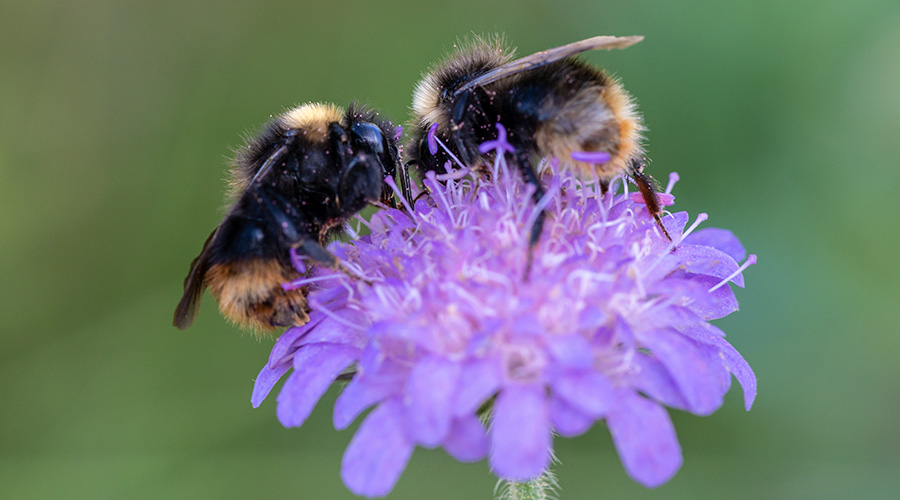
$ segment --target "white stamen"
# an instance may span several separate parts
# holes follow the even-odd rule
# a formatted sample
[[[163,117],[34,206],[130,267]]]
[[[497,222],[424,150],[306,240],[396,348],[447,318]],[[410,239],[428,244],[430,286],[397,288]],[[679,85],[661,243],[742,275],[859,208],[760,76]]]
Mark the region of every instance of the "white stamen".
[[[330,275],[320,276],[292,281],[281,286],[288,290],[294,290],[308,284],[339,278],[345,277],[345,275],[339,273]]]
[[[426,174],[427,180],[432,181],[432,187],[431,192],[436,193],[444,205],[447,215],[449,216],[454,227],[459,227],[453,212],[453,207],[445,196],[443,191],[442,186],[438,185],[436,178],[436,174],[432,171],[430,171]]]
[[[436,178],[441,181],[455,180],[459,180],[468,175],[472,171],[468,168],[463,166],[463,168],[452,170],[445,174],[436,175]]]
[[[740,274],[747,268],[751,265],[754,265],[757,261],[757,257],[755,254],[751,254],[745,261],[736,271],[708,290],[710,293],[723,286],[730,281]]]
[[[679,244],[684,241],[685,236],[686,237],[697,228],[700,224],[708,219],[708,214],[704,213],[700,213],[693,224],[684,232],[678,242],[670,242],[667,246],[664,251],[660,253],[658,257],[644,272],[645,276],[647,274],[657,265]]]
[[[664,192],[666,194],[670,194],[675,185],[680,179],[680,178],[676,171],[669,174],[669,180],[666,188]]]
[[[525,226],[529,235],[538,217],[543,211],[546,206],[556,195],[558,190],[558,186],[555,186],[548,190],[535,206],[533,212],[531,213]],[[529,193],[527,197],[531,198],[531,193]]]
[[[372,231],[372,227],[368,221],[359,213],[358,213],[354,215],[354,217],[358,222],[366,227],[370,230],[370,233]]]
[[[368,326],[359,325],[339,316],[332,311],[331,311],[322,304],[320,303],[316,303],[314,309],[315,311],[319,311],[335,321],[349,327],[360,331],[364,331],[368,329]]]
[[[354,240],[358,239],[360,227],[359,223],[355,229],[351,224],[348,223],[344,225],[345,232],[346,231],[350,239]]]
[[[697,226],[708,219],[708,213],[699,213],[695,221],[682,235],[678,243],[683,242],[685,238],[697,228]],[[669,251],[677,245],[673,241],[667,251]]]
[[[434,138],[439,146],[463,169],[468,169],[468,167],[461,162],[457,156],[452,153],[439,137],[435,134]]]

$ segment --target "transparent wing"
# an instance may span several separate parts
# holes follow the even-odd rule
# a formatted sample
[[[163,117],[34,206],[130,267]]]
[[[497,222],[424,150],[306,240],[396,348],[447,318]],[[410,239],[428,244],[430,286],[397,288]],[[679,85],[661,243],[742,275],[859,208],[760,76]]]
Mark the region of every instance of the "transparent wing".
[[[189,273],[185,279],[183,295],[177,306],[174,314],[173,325],[181,329],[191,326],[198,312],[200,303],[206,284],[206,274],[209,269],[209,253],[221,225],[234,215],[240,203],[240,199],[254,195],[247,193],[255,192],[258,184],[262,182],[272,170],[273,165],[282,159],[288,150],[288,144],[282,144],[269,156],[254,176],[241,196],[234,204],[220,226],[213,231],[206,240],[200,254],[192,261]]]
[[[217,227],[209,236],[206,240],[200,254],[192,261],[189,273],[185,279],[183,296],[179,302],[174,314],[173,325],[180,329],[184,329],[190,326],[193,322],[198,312],[200,302],[205,286],[205,276],[209,266],[208,261],[209,248],[214,238],[218,231]]]
[[[607,50],[626,48],[643,40],[643,36],[616,37],[612,36],[597,36],[562,46],[541,51],[508,63],[485,73],[461,86],[454,94],[459,94],[481,86],[489,84],[505,77],[540,67],[578,54],[585,51],[602,49]]]

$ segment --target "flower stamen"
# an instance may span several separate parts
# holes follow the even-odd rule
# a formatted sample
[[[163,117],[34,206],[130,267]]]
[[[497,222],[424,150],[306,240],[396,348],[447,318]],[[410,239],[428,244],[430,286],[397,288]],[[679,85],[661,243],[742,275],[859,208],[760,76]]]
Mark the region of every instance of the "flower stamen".
[[[743,264],[733,273],[708,290],[709,293],[713,292],[727,283],[742,273],[746,269],[750,266],[756,264],[757,260],[757,256],[754,254],[750,254],[747,258]]]

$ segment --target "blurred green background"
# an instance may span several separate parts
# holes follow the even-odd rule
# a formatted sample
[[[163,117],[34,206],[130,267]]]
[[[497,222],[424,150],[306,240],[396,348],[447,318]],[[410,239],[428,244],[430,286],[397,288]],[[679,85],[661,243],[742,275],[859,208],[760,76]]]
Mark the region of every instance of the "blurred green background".
[[[748,288],[737,292],[743,310],[718,323],[759,375],[759,394],[752,412],[744,412],[736,386],[719,412],[704,418],[672,411],[686,462],[672,482],[650,491],[627,478],[602,424],[580,438],[556,440],[562,498],[683,498],[698,499],[895,498],[900,490],[900,272],[900,223],[894,199],[900,180],[900,2],[886,1],[593,1],[319,2],[160,1],[154,2],[4,0],[0,5],[0,441],[0,498],[352,498],[339,479],[340,457],[353,432],[330,428],[332,391],[302,429],[283,429],[276,420],[273,398],[255,411],[248,404],[252,383],[271,346],[224,323],[209,296],[194,328],[180,333],[170,323],[188,265],[221,216],[226,160],[243,136],[288,107],[311,99],[345,103],[361,97],[398,121],[406,121],[412,86],[424,69],[467,33],[504,32],[522,55],[599,34],[644,34],[646,41],[626,51],[586,55],[619,75],[638,100],[648,124],[652,174],[663,181],[672,169],[681,173],[676,209],[711,213],[707,226],[730,227],[761,262],[746,273]],[[390,499],[489,499],[494,482],[485,463],[460,465],[441,452],[418,449]]]

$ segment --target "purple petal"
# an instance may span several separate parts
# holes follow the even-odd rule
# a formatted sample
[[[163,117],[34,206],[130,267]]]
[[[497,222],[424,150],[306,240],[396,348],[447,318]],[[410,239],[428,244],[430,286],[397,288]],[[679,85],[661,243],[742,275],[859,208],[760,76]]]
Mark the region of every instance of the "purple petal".
[[[285,362],[296,349],[295,342],[301,338],[318,325],[325,316],[313,314],[309,322],[301,326],[289,328],[276,341],[270,353],[268,362],[268,366],[272,368]]]
[[[599,308],[584,308],[579,314],[578,322],[579,328],[585,331],[594,330],[608,324],[608,317],[606,313]]]
[[[411,438],[426,447],[434,447],[441,443],[449,432],[452,414],[452,408],[460,378],[461,365],[437,356],[429,356],[417,362],[410,374],[407,384],[405,406]]]
[[[757,394],[757,380],[753,371],[747,362],[735,348],[723,338],[719,337],[713,337],[715,345],[719,348],[727,369],[731,373],[735,376],[742,388],[744,394],[745,404],[745,410],[750,410]]]
[[[371,406],[401,391],[406,377],[371,376],[365,373],[359,373],[342,391],[335,403],[333,417],[333,423],[336,429],[341,430],[350,425],[357,416]]]
[[[703,281],[699,279],[692,279],[690,275],[682,275],[678,277],[672,277],[654,284],[647,289],[648,295],[671,296],[676,303],[687,304],[683,306],[669,304],[651,308],[641,319],[646,328],[664,329],[669,328],[681,329],[682,327],[705,323],[705,319],[698,311],[708,311],[719,312],[720,308],[730,306],[720,302],[717,297],[708,291],[710,287],[708,283],[716,280],[707,278]]]
[[[694,296],[701,300],[698,300],[685,306],[693,312],[697,314],[704,320],[708,321],[724,317],[738,310],[738,303],[730,286],[725,285],[711,292],[706,291],[706,296]],[[698,285],[704,286],[708,290],[721,281],[713,277],[698,275],[693,275],[691,280]]]
[[[476,416],[470,415],[454,419],[447,437],[443,443],[444,449],[454,458],[462,462],[475,462],[484,458],[488,451],[488,438],[484,427]]]
[[[587,431],[592,425],[595,419],[588,416],[571,405],[564,400],[555,396],[551,396],[550,403],[550,421],[555,431],[561,436],[570,437],[580,435]]]
[[[498,477],[520,481],[528,480],[538,476],[548,467],[550,461],[551,437],[548,415],[548,405],[544,393],[544,388],[538,385],[509,385],[501,391],[495,403],[491,428],[491,446],[490,463],[493,470]]]
[[[317,289],[310,293],[309,300],[313,310],[312,315],[317,315],[316,309],[322,306],[332,306],[329,308],[340,308],[344,307],[349,296],[349,291],[343,285],[338,287],[327,289]]]
[[[678,212],[660,218],[671,236],[677,241],[681,236],[686,226],[690,216],[685,212]]]
[[[346,346],[333,344],[317,344],[303,347],[294,355],[294,371],[285,383],[277,399],[277,417],[284,427],[298,427],[302,425],[318,401],[338,375],[346,368],[355,361],[359,353],[358,349]]]
[[[358,312],[350,309],[343,309],[333,313],[333,317],[328,317],[301,339],[298,345],[304,345],[320,343],[348,344],[360,348],[365,345],[366,337],[363,330],[351,327],[340,320],[344,320],[353,324],[360,314]]]
[[[654,356],[660,360],[674,380],[688,405],[687,410],[699,415],[709,415],[722,405],[724,394],[728,387],[722,387],[721,382],[723,377],[721,371],[725,369],[719,361],[710,359],[692,343],[673,331],[656,331],[642,333],[642,338]]]
[[[608,413],[607,422],[614,443],[628,475],[638,482],[650,488],[657,487],[672,478],[682,464],[682,455],[672,423],[664,409],[657,404],[630,392],[622,391],[620,402]]]
[[[379,497],[387,495],[393,488],[405,468],[414,448],[413,442],[406,437],[402,425],[402,409],[396,400],[390,400],[377,407],[364,421],[352,439],[346,450],[342,460],[341,476],[345,484],[354,494],[369,497]]]
[[[454,415],[459,416],[474,413],[480,405],[494,394],[500,386],[501,377],[499,367],[493,359],[480,359],[465,364],[462,371],[459,387],[454,406]]]
[[[634,357],[632,362],[634,366],[633,374],[629,378],[629,382],[632,387],[645,394],[652,399],[670,407],[681,409],[687,409],[689,405],[672,376],[658,358],[646,354],[642,354]]]
[[[582,335],[564,335],[551,338],[548,343],[548,351],[555,360],[566,368],[575,369],[586,369],[590,368],[594,360],[594,356],[589,342]]]
[[[729,370],[728,364],[724,361],[721,349],[716,346],[706,344],[692,340],[688,340],[694,344],[698,355],[703,356],[708,360],[708,364],[715,367],[711,374],[720,391],[723,396],[728,392],[731,386],[732,376]]]
[[[251,397],[251,403],[253,408],[258,408],[263,401],[277,382],[291,367],[291,363],[286,362],[271,368],[267,365],[263,367],[256,379]]]
[[[602,417],[607,411],[615,399],[615,390],[611,382],[603,375],[594,371],[573,371],[560,373],[552,382],[552,389],[554,393],[579,410],[592,417],[597,418]]]
[[[713,247],[731,256],[735,261],[739,262],[744,260],[746,256],[746,251],[740,242],[731,231],[725,229],[715,228],[705,228],[691,233],[683,242],[693,245],[700,245]]]
[[[681,259],[681,263],[685,270],[691,273],[700,274],[725,279],[739,269],[739,265],[729,255],[712,247],[682,244],[677,247],[673,253]],[[738,274],[732,281],[740,287],[744,286],[742,274]]]
[[[757,380],[753,371],[749,365],[739,352],[724,338],[724,334],[713,325],[703,324],[685,328],[681,333],[694,340],[717,348],[726,369],[736,377],[744,392],[745,408],[749,411],[757,393]]]

